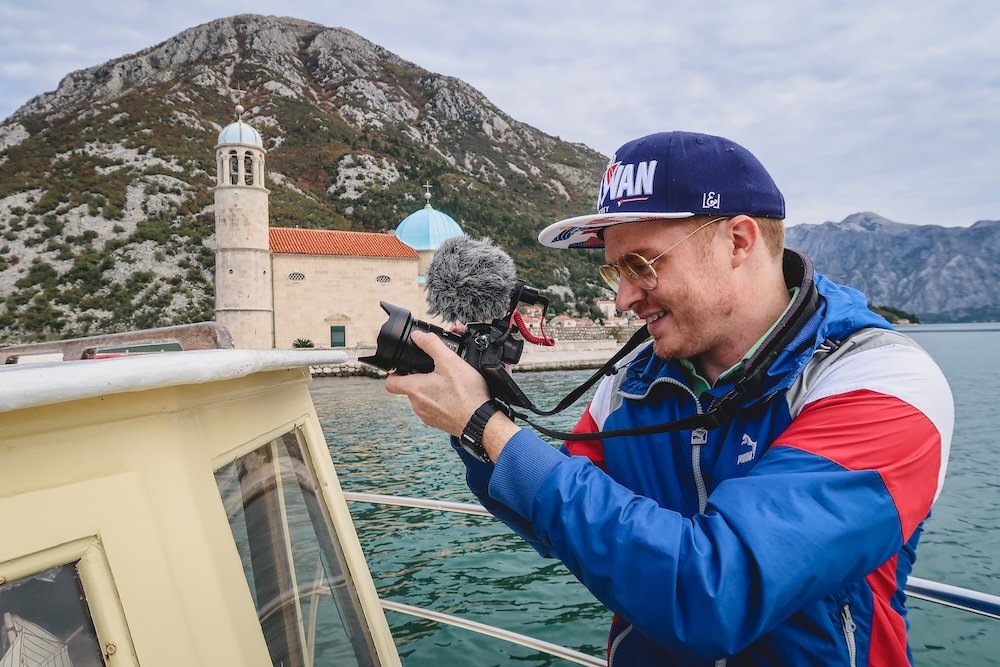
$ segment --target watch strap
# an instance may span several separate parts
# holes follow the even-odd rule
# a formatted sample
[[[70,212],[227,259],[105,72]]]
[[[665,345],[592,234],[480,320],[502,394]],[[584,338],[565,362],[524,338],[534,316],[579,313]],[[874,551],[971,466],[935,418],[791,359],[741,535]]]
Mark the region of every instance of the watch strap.
[[[478,459],[484,462],[491,462],[482,442],[484,431],[488,421],[496,411],[504,411],[503,407],[494,400],[490,399],[482,404],[472,415],[459,438],[460,445],[468,452]]]

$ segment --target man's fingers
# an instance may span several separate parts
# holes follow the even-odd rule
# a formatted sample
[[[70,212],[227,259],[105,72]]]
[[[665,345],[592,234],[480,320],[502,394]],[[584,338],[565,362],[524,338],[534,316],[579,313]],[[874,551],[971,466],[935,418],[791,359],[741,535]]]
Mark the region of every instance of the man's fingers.
[[[446,346],[442,340],[437,336],[426,332],[414,329],[410,335],[411,340],[423,351],[427,353],[432,359],[436,361],[440,359],[442,355],[455,354],[452,350]]]
[[[404,394],[408,388],[408,385],[405,380],[407,376],[394,372],[387,376],[385,383],[385,388],[389,393],[398,394]]]

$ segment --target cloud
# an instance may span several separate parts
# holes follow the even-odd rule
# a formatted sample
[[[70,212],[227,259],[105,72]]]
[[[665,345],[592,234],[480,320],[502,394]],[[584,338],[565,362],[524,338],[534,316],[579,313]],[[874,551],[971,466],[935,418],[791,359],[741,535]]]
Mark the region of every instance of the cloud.
[[[1000,6],[961,0],[915,3],[904,0],[777,0],[769,3],[637,0],[624,5],[583,0],[512,0],[489,3],[448,0],[353,3],[324,0],[244,0],[237,11],[291,16],[350,29],[428,70],[464,79],[514,118],[570,141],[581,142],[609,155],[622,142],[652,131],[683,129],[722,134],[745,144],[766,164],[785,193],[792,222],[819,222],[866,209],[911,224],[968,224],[982,218],[1000,218],[1000,196],[994,183],[1000,156]],[[38,0],[20,7],[0,7],[0,117],[6,117],[33,95],[54,89],[64,75],[155,44],[197,24],[234,13],[233,4],[219,0],[144,1]]]

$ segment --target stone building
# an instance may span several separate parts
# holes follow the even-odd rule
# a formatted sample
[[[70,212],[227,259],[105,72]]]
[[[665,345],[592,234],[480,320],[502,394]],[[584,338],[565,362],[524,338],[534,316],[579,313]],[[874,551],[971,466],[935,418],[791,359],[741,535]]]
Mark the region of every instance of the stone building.
[[[318,347],[369,347],[375,345],[378,330],[386,320],[386,314],[378,305],[383,300],[411,311],[418,319],[426,318],[423,291],[417,281],[418,252],[390,234],[280,228],[270,228],[270,246],[273,270],[274,334],[276,347],[290,347],[297,338],[309,339]]]
[[[430,206],[428,190],[426,205],[403,220],[393,234],[270,227],[264,161],[266,152],[261,135],[241,119],[243,109],[237,105],[237,120],[221,130],[216,148],[218,177],[215,192],[216,236],[216,321],[228,328],[238,348],[290,348],[297,339],[309,340],[317,347],[373,347],[386,315],[379,305],[382,300],[410,311],[414,317],[428,321],[423,283],[433,252],[448,238],[464,234],[457,222]]]
[[[268,191],[264,186],[264,157],[266,153],[261,135],[242,120],[243,107],[236,106],[237,120],[221,131],[216,149],[217,165],[217,184],[214,192],[216,221],[216,320],[230,331],[239,348],[274,348],[272,281],[268,231]]]

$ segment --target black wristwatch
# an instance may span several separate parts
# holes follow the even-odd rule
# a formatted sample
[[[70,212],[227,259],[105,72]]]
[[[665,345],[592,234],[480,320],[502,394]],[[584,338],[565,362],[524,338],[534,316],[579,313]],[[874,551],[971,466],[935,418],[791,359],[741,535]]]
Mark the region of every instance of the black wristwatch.
[[[459,439],[459,443],[465,450],[478,459],[484,462],[491,462],[482,442],[483,434],[488,421],[496,411],[505,411],[502,405],[491,399],[481,405],[470,418]]]

